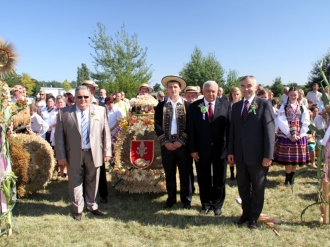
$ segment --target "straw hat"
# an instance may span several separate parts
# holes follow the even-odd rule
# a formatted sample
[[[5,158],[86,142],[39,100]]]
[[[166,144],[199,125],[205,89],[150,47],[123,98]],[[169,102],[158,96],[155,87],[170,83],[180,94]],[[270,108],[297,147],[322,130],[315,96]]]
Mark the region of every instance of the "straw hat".
[[[82,84],[82,85],[89,86],[93,86],[91,87],[97,88],[98,86],[94,81],[90,80],[84,80]]]
[[[161,82],[164,87],[167,88],[168,81],[169,82],[178,82],[181,86],[181,88],[182,90],[186,88],[186,83],[181,77],[174,75],[170,75],[168,76],[164,76],[166,77],[162,78]]]
[[[201,94],[198,89],[194,86],[187,86],[183,92],[183,96],[186,92],[192,92],[197,93],[198,96],[201,95]]]
[[[153,91],[151,87],[150,88],[149,84],[146,83],[142,83],[139,88],[140,90],[143,86],[144,87],[148,88],[150,94],[152,91]]]

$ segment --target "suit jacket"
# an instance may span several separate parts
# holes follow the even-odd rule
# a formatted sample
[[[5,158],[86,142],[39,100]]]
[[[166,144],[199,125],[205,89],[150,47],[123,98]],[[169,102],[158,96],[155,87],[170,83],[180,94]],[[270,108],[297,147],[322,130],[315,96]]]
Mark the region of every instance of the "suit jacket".
[[[241,163],[243,162],[247,165],[262,165],[263,158],[273,159],[274,146],[275,140],[275,125],[273,111],[270,102],[255,96],[255,97],[251,105],[256,103],[258,107],[255,114],[252,112],[248,113],[244,121],[242,120],[241,115],[244,99],[232,105],[232,111],[229,142],[228,147],[228,154],[234,155],[234,159],[236,163]]]
[[[159,103],[158,103],[155,109],[155,118],[154,116],[155,121],[154,125],[155,127],[155,131],[158,138],[165,134],[164,130],[163,129],[163,107],[166,102],[165,100]],[[184,145],[186,145],[187,135],[187,125],[188,120],[187,118],[188,110],[190,103],[186,101],[183,100],[185,106],[186,112],[186,125],[182,133],[178,137],[178,141],[182,143]],[[169,141],[168,138],[168,137],[163,138],[164,139],[166,138],[165,142],[162,142],[160,139],[161,143],[159,144],[163,145]],[[178,130],[179,132],[179,127]]]
[[[197,152],[201,161],[207,161],[211,159],[212,152],[212,148],[218,151],[220,159],[226,158],[227,152],[227,141],[229,134],[230,108],[230,102],[221,98],[217,98],[214,107],[213,120],[211,123],[206,112],[204,121],[203,116],[200,105],[204,105],[204,99],[198,100],[191,104],[189,108],[188,121],[188,142],[190,153]]]
[[[73,105],[60,109],[58,114],[55,133],[56,151],[56,156],[57,160],[63,159],[67,159],[68,166],[80,166],[81,164],[82,151],[81,144],[81,137],[80,128],[78,125],[76,113],[76,105]],[[91,113],[90,122],[90,143],[94,166],[97,167],[102,166],[104,156],[111,156],[111,138],[106,113],[106,108],[92,104],[90,104],[90,115]]]

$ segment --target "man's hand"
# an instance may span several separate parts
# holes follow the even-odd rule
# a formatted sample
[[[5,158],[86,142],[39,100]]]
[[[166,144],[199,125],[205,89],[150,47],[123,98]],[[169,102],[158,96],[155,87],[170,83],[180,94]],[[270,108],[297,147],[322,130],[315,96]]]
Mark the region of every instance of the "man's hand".
[[[104,158],[104,162],[108,162],[109,161],[111,157],[109,156],[105,156]]]
[[[176,147],[174,148],[177,149],[181,147],[182,145],[183,144],[177,141],[176,141],[172,144]]]
[[[234,164],[235,163],[234,159],[234,155],[227,155],[227,160],[229,164]]]
[[[59,166],[65,166],[67,164],[67,160],[65,159],[60,159],[62,160],[58,160],[57,162]]]
[[[191,153],[192,158],[197,162],[199,161],[199,156],[197,152],[193,152],[195,153]]]
[[[174,151],[176,148],[173,143],[167,143],[163,146],[165,146],[167,150],[172,151]]]
[[[267,158],[263,158],[262,164],[264,167],[268,167],[271,166],[272,162],[272,160]]]

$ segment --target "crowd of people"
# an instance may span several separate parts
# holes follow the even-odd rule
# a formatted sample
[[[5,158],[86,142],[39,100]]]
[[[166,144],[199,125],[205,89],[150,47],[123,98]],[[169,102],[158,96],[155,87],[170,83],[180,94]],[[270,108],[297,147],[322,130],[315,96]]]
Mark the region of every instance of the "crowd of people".
[[[167,198],[164,208],[171,208],[177,201],[177,188],[176,175],[178,167],[180,183],[180,199],[184,209],[191,209],[192,195],[195,191],[194,180],[194,163],[197,176],[202,215],[214,210],[214,215],[219,216],[225,199],[225,188],[227,163],[230,167],[230,180],[237,180],[238,191],[242,201],[243,215],[235,222],[240,225],[248,221],[248,227],[254,230],[257,226],[257,220],[263,207],[266,178],[269,166],[275,162],[285,167],[284,185],[288,186],[292,184],[292,179],[297,167],[308,165],[315,166],[317,146],[322,138],[308,128],[311,123],[318,129],[325,131],[327,127],[327,115],[317,83],[313,84],[313,90],[304,97],[304,91],[295,87],[286,87],[278,103],[272,92],[259,86],[253,76],[242,77],[239,87],[233,87],[226,98],[222,88],[214,81],[206,81],[201,89],[197,86],[187,86],[183,78],[173,75],[162,78],[162,84],[166,90],[152,94],[159,102],[155,109],[155,131],[161,147],[161,156],[166,179]],[[54,148],[57,161],[56,173],[68,181],[70,198],[73,206],[75,220],[80,220],[85,202],[89,211],[96,215],[103,215],[96,202],[107,203],[108,192],[105,165],[112,155],[111,136],[115,131],[121,118],[129,116],[134,112],[124,92],[107,93],[105,89],[98,90],[98,86],[94,81],[85,80],[82,85],[76,88],[75,95],[68,93],[54,97],[41,89],[38,99],[34,102],[30,102],[31,129],[50,143]],[[16,84],[13,91],[13,101],[26,98],[26,88]],[[138,88],[138,95],[145,95],[153,93],[151,87],[145,83]],[[94,96],[97,90],[100,97]]]

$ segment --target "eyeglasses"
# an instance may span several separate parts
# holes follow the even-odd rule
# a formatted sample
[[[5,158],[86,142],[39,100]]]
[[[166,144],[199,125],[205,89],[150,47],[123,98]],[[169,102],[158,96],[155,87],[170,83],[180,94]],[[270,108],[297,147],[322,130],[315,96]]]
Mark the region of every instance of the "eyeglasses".
[[[82,98],[86,99],[90,97],[88,96],[77,96],[78,99],[82,99]]]

